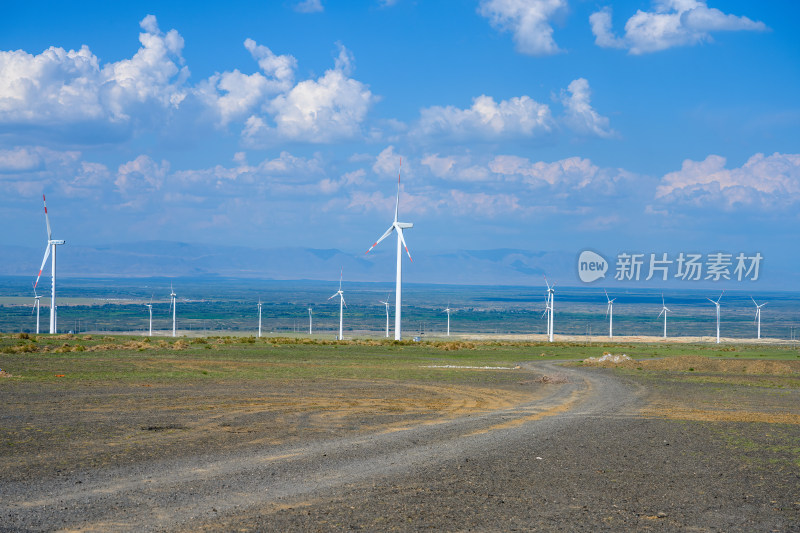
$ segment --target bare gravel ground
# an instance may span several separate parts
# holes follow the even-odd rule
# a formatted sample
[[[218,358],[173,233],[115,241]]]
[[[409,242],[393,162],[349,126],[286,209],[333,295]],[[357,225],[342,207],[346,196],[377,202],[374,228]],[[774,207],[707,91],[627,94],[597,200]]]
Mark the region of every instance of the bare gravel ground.
[[[53,399],[36,390],[15,399],[3,394],[3,435],[17,439],[18,447],[4,446],[0,460],[0,531],[80,530],[85,531],[288,531],[394,530],[501,531],[800,531],[800,424],[799,388],[759,385],[748,378],[726,382],[702,376],[690,381],[677,374],[655,379],[603,369],[566,368],[539,362],[520,369],[517,385],[498,387],[409,386],[395,383],[324,382],[293,392],[289,383],[257,394],[256,384],[245,384],[233,391],[207,385],[176,390],[109,390],[98,396],[98,391],[66,390]],[[280,398],[304,396],[301,405],[280,405]],[[37,446],[36,432],[53,432]],[[542,380],[542,375],[567,379]]]

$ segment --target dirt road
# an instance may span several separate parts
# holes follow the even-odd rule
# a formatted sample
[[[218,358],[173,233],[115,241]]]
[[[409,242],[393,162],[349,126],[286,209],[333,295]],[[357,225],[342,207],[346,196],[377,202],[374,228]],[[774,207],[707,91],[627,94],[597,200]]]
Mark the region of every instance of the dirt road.
[[[282,444],[134,462],[128,465],[70,471],[61,476],[3,482],[0,503],[0,530],[160,531],[165,530],[405,530],[612,530],[781,531],[800,530],[800,479],[797,467],[772,468],[731,451],[728,435],[758,440],[763,432],[784,432],[781,443],[797,438],[797,426],[731,423],[724,425],[670,420],[641,415],[649,391],[633,381],[621,379],[603,370],[559,367],[539,362],[527,369],[542,375],[567,377],[566,382],[543,385],[527,402],[451,418],[410,419],[406,426],[388,425],[379,430],[329,436],[317,434]]]

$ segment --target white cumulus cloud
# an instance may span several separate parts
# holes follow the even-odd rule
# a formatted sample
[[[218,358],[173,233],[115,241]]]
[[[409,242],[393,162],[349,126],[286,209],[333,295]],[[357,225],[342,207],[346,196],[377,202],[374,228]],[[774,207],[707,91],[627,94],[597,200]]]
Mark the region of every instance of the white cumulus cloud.
[[[612,31],[611,8],[605,8],[591,15],[590,22],[597,46],[606,47],[627,48],[631,54],[640,54],[658,51],[678,46],[692,45],[711,40],[711,33],[719,31],[765,31],[768,27],[762,22],[752,20],[746,17],[727,14],[715,8],[710,8],[704,0],[655,0],[653,12],[639,10],[625,23],[625,32],[623,37],[617,37]]]
[[[170,167],[168,161],[157,162],[145,155],[140,155],[135,159],[119,166],[115,183],[118,190],[124,193],[132,193],[136,194],[161,190]]]
[[[442,107],[436,106],[422,109],[419,122],[412,131],[413,136],[432,136],[454,140],[479,139],[498,139],[521,136],[530,137],[549,132],[555,127],[549,106],[539,103],[527,96],[514,97],[497,103],[491,96],[481,95],[473,100],[472,106],[466,110],[451,106]]]
[[[550,21],[555,15],[567,7],[567,0],[482,0],[478,10],[479,14],[488,19],[492,25],[499,30],[511,32],[518,51],[532,55],[547,55],[554,54],[560,51],[553,38],[553,29]]]
[[[466,109],[450,106],[434,106],[420,110],[420,118],[410,132],[410,136],[447,141],[485,140],[490,141],[514,138],[531,138],[542,137],[554,132],[561,124],[580,136],[614,137],[616,133],[611,129],[609,119],[601,115],[592,107],[590,101],[591,91],[588,80],[579,78],[570,83],[567,89],[561,91],[561,102],[564,107],[564,117],[554,117],[550,107],[524,95],[497,102],[493,97],[485,95],[474,98],[472,106]]]
[[[326,143],[356,137],[361,134],[361,126],[375,98],[366,85],[350,77],[353,66],[352,56],[344,46],[339,45],[339,53],[334,68],[327,71],[318,79],[299,82],[286,92],[275,97],[266,107],[271,116],[252,115],[247,121],[242,137],[249,146],[265,146],[277,138],[315,143]],[[275,122],[271,127],[268,118]]]
[[[609,119],[600,115],[591,107],[590,100],[591,91],[587,80],[582,77],[571,82],[566,91],[562,91],[561,98],[565,111],[564,122],[574,131],[580,134],[607,138],[613,136],[614,132],[610,127]]]
[[[800,200],[800,154],[787,154],[775,153],[769,156],[759,153],[752,156],[739,168],[726,168],[726,158],[716,155],[710,155],[703,161],[684,160],[680,171],[665,174],[656,190],[656,199],[666,203],[681,204],[700,207],[705,206],[716,206],[728,209],[743,206],[752,206],[766,209],[781,208],[797,204]]]
[[[29,126],[45,128],[103,123],[116,125],[130,123],[134,115],[138,118],[160,116],[164,110],[177,107],[186,96],[185,81],[189,73],[182,60],[183,39],[174,29],[165,34],[159,30],[155,17],[150,14],[139,23],[143,30],[139,37],[141,47],[132,58],[100,66],[100,62],[86,45],[75,51],[52,46],[37,56],[21,50],[0,52],[0,124]]]
[[[258,44],[248,37],[243,44],[257,62],[263,73],[244,74],[237,69],[216,74],[198,85],[195,92],[204,104],[216,112],[218,125],[225,126],[231,122],[242,119],[267,103],[269,98],[292,89],[296,66],[296,59],[290,55],[276,55],[268,47]]]
[[[79,151],[60,151],[41,146],[20,146],[10,149],[0,150],[0,190],[27,196],[39,194],[45,189],[55,187],[68,196],[85,196],[91,193],[95,193],[104,185],[110,182],[110,174],[107,168],[102,164],[84,161]]]

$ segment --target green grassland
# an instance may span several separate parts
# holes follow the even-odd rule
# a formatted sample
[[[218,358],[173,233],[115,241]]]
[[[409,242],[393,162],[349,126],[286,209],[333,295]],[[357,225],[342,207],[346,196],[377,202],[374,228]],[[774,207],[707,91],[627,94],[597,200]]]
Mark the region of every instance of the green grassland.
[[[0,387],[11,381],[33,381],[75,383],[86,381],[120,380],[129,382],[148,381],[237,380],[260,379],[288,380],[295,379],[385,379],[419,381],[469,381],[476,372],[442,368],[447,366],[496,367],[512,368],[522,361],[543,360],[575,361],[607,353],[626,354],[635,359],[699,355],[716,358],[800,360],[800,352],[791,346],[738,344],[732,345],[621,343],[567,343],[440,341],[419,342],[366,339],[335,341],[297,337],[274,337],[266,338],[218,336],[189,338],[150,339],[137,336],[59,335],[29,335],[25,333],[0,335],[0,368],[13,377],[0,380]],[[512,374],[503,370],[485,370],[499,375]]]

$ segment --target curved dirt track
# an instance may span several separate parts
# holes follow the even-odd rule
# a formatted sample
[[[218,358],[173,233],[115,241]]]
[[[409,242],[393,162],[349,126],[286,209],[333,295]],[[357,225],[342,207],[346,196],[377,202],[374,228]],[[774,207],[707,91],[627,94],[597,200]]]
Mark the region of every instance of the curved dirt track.
[[[560,367],[550,362],[526,365],[542,374],[567,376],[567,383],[547,385],[547,396],[530,403],[456,419],[390,428],[378,433],[273,447],[263,450],[139,464],[61,477],[58,482],[4,483],[0,508],[0,529],[109,531],[216,530],[413,530],[433,528],[448,530],[568,530],[673,529],[766,531],[800,528],[791,499],[776,503],[770,490],[789,490],[798,479],[781,478],[761,489],[748,472],[735,471],[736,464],[708,445],[704,427],[639,417],[644,389],[602,371]]]

